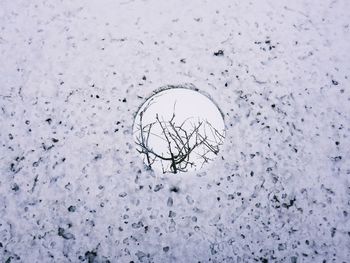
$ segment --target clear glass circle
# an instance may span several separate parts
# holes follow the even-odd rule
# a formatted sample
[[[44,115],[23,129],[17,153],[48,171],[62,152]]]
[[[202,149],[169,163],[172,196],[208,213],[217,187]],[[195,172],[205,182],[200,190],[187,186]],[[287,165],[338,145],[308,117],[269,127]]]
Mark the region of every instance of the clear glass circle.
[[[180,87],[182,88],[171,88],[159,91],[144,102],[138,111],[135,118],[133,130],[133,135],[136,145],[136,149],[141,155],[146,166],[151,169],[165,173],[176,173],[192,171],[196,171],[212,161],[217,156],[225,138],[225,126],[222,113],[213,101],[207,96],[193,89]]]

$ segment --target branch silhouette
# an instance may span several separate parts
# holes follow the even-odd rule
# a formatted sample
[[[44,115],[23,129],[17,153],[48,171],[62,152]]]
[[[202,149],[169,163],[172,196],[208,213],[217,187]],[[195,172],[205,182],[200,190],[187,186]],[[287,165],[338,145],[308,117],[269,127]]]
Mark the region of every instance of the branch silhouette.
[[[152,102],[150,102],[139,115],[139,121],[136,138],[137,150],[140,154],[144,155],[145,162],[150,170],[156,162],[160,162],[163,173],[171,173],[186,172],[190,168],[198,166],[198,159],[201,163],[201,166],[211,160],[213,155],[217,155],[219,151],[219,146],[223,144],[224,135],[214,127],[207,121],[191,118],[187,118],[178,126],[175,121],[175,103],[174,106],[174,112],[169,120],[165,120],[156,113],[155,121],[147,124],[143,124],[143,115]],[[150,141],[150,137],[155,137],[166,145],[166,150],[162,151],[151,146]]]

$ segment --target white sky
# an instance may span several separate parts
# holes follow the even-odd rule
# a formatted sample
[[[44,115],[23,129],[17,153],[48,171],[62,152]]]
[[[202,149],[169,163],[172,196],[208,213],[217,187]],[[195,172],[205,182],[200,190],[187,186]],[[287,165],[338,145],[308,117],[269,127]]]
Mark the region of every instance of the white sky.
[[[139,133],[137,131],[139,123],[139,115],[147,106],[152,99],[152,101],[143,116],[143,126],[156,121],[156,115],[157,113],[160,119],[168,121],[171,119],[175,108],[175,115],[174,122],[179,125],[187,119],[189,119],[184,128],[191,129],[191,121],[198,124],[198,121],[207,121],[216,129],[224,134],[225,126],[223,119],[219,110],[215,104],[206,96],[194,90],[183,88],[176,88],[162,91],[149,98],[140,109],[136,117],[134,129],[134,134],[135,140]],[[166,154],[168,147],[167,143],[158,137],[151,134],[149,141],[149,146],[157,152]],[[152,130],[153,134],[161,135],[161,130],[159,126],[155,126]],[[192,161],[203,162],[201,158],[196,159],[194,155]],[[208,133],[208,137],[210,138],[212,134]],[[157,168],[156,163],[152,167]]]

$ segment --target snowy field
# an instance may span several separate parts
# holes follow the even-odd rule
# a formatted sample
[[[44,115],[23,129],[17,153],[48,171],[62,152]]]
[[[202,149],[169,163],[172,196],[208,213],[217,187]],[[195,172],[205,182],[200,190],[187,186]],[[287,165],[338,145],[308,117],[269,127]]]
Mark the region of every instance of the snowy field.
[[[243,1],[167,0],[134,0],[48,1],[0,0],[0,262],[317,262],[350,262],[350,0]],[[226,138],[218,157],[209,165],[198,171],[179,174],[160,174],[147,169],[135,148],[132,127],[136,111],[154,90],[167,85],[181,85],[190,83],[212,97],[224,115]]]

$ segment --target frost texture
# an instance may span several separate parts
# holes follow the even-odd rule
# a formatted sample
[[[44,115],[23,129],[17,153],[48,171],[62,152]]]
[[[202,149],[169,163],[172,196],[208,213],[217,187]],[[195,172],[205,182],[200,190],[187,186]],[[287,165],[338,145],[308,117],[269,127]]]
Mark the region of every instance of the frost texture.
[[[250,262],[346,262],[350,259],[349,246],[350,103],[349,0],[298,1],[163,1],[159,0],[141,1],[18,1],[2,0],[0,7],[0,77],[1,81],[0,92],[0,261],[5,262]],[[219,156],[205,169],[182,176],[156,176],[145,168],[135,149],[132,134],[133,117],[139,106],[155,89],[166,84],[192,83],[212,96],[224,113],[227,128],[225,142]]]

